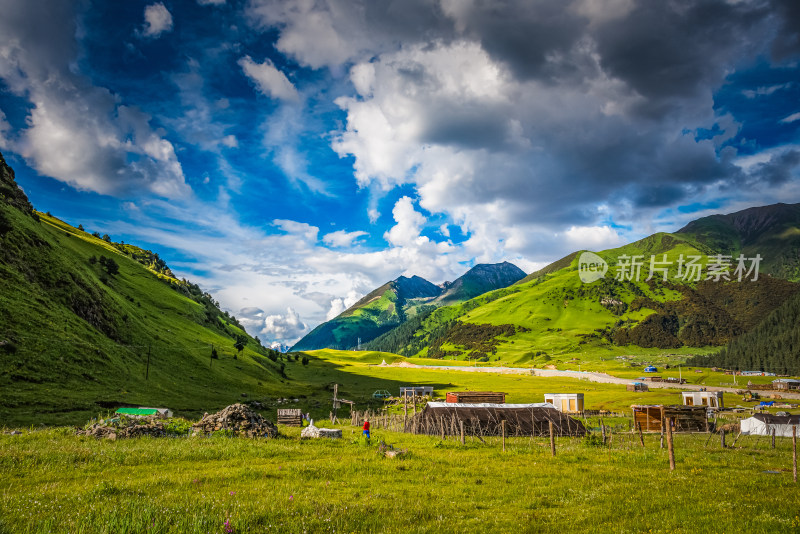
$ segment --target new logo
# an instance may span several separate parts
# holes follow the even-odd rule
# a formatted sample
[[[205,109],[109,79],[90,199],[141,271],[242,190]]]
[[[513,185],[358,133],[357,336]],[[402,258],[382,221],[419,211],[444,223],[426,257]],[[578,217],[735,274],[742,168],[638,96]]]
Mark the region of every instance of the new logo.
[[[584,283],[591,283],[604,277],[604,276],[608,270],[608,263],[602,258],[594,253],[586,251],[581,254],[579,258],[578,272],[580,280]]]

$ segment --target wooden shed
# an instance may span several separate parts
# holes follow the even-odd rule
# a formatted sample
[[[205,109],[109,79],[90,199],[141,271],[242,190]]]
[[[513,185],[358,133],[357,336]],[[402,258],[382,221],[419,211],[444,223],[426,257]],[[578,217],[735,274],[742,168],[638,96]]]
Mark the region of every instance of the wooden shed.
[[[419,433],[434,435],[458,435],[462,423],[466,434],[481,436],[501,434],[502,422],[505,421],[506,434],[510,436],[549,436],[549,423],[553,423],[554,433],[558,436],[585,436],[586,430],[582,423],[556,410],[549,403],[527,404],[505,404],[483,403],[479,404],[430,402],[415,418],[419,419],[412,426]]]
[[[277,423],[288,426],[302,426],[302,418],[303,418],[301,409],[297,408],[293,408],[289,409],[277,409]]]
[[[632,405],[634,424],[634,429],[639,424],[643,432],[661,432],[663,422],[667,416],[674,419],[674,431],[681,432],[706,432],[710,430],[707,415],[707,408],[703,406],[666,405]]]
[[[649,386],[641,382],[635,382],[627,385],[625,390],[635,392],[649,392]]]
[[[400,397],[423,396],[428,396],[433,397],[433,386],[404,386],[400,388]]]
[[[723,392],[719,391],[682,391],[683,404],[689,406],[704,406],[716,408],[724,408]]]
[[[784,391],[795,390],[800,390],[800,380],[796,379],[778,379],[772,382],[772,386],[774,390]]]
[[[551,393],[549,394],[544,394],[544,401],[551,404],[558,410],[564,413],[580,413],[584,411],[584,393]]]
[[[464,403],[468,404],[487,403],[501,404],[505,403],[505,393],[501,392],[486,392],[467,391],[463,392],[447,392],[446,397],[446,403]]]

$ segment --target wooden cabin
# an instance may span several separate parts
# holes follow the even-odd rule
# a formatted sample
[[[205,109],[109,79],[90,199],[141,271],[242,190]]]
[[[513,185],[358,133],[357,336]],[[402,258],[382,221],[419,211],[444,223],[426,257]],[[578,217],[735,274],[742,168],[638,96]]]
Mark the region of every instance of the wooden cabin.
[[[301,409],[297,408],[298,409],[293,408],[291,409],[277,409],[277,420],[278,424],[289,426],[302,426],[302,419],[303,417]]]
[[[662,432],[662,422],[668,417],[674,420],[673,431],[682,432],[706,432],[710,430],[707,414],[707,408],[703,406],[669,405],[632,405],[634,428],[640,425],[643,432]]]

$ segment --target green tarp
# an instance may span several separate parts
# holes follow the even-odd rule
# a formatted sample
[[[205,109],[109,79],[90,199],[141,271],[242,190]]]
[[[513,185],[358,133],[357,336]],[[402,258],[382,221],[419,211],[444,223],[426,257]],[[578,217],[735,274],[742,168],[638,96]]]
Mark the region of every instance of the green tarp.
[[[134,415],[145,416],[158,414],[158,410],[151,408],[120,408],[114,413],[122,415]]]

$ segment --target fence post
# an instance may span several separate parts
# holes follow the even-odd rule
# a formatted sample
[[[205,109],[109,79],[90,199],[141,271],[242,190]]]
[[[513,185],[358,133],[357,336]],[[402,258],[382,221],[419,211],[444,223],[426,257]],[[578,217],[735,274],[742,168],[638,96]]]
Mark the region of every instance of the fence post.
[[[462,445],[466,444],[465,443],[464,424],[463,420],[461,420],[459,421],[460,429],[460,436]]]
[[[549,433],[550,437],[551,453],[554,458],[556,455],[555,437],[554,434],[553,425],[552,421],[549,421]]]
[[[726,447],[725,430],[720,430],[721,447],[724,449]]]
[[[666,431],[667,444],[668,450],[670,471],[674,471],[675,469],[674,446],[673,442],[672,423],[672,417],[667,417],[666,422],[667,426]]]
[[[775,449],[775,443],[776,431],[775,427],[773,427],[771,435],[771,448],[774,449]]]
[[[640,441],[642,447],[646,447],[645,446],[641,424],[641,423],[636,422],[638,423],[636,423]]]
[[[506,431],[506,421],[502,419],[501,423],[502,443],[502,449],[504,453],[506,449],[505,445]]]
[[[606,443],[606,431],[603,418],[601,416],[600,421],[601,430],[602,438],[602,442],[604,446]]]
[[[792,431],[793,463],[793,481],[797,484],[797,427],[795,424]]]

